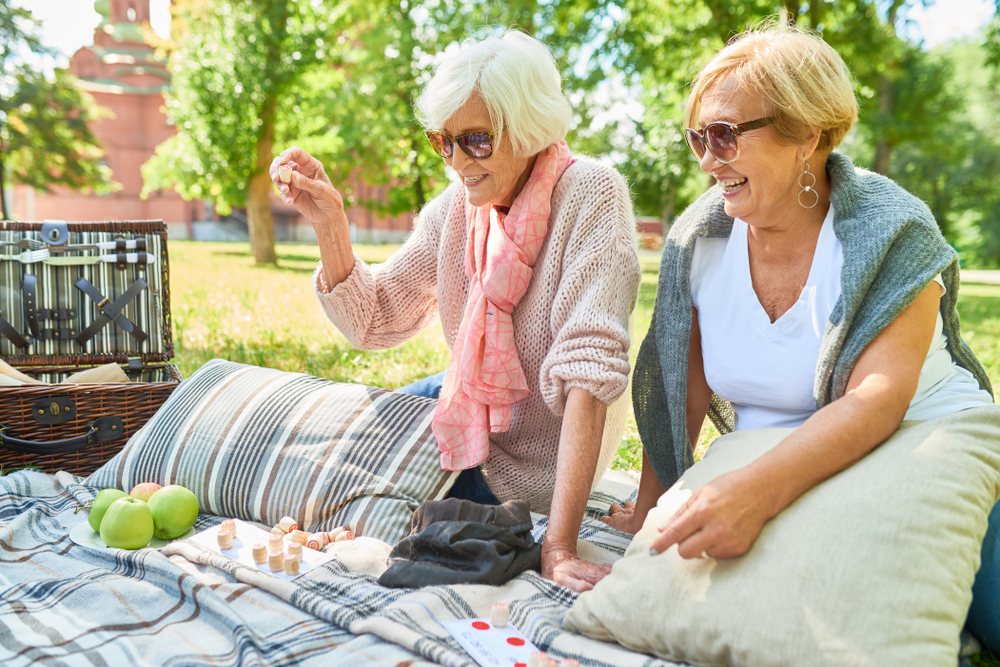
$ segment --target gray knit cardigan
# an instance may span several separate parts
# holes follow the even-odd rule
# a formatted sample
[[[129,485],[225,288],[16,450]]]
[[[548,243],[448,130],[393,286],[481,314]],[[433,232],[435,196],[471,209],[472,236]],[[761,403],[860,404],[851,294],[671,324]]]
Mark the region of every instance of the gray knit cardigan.
[[[866,346],[941,272],[947,289],[940,306],[949,350],[957,363],[973,373],[982,388],[993,393],[985,370],[961,337],[957,303],[959,280],[958,256],[945,240],[927,206],[885,177],[855,167],[847,157],[835,152],[830,154],[826,167],[831,183],[835,233],[843,245],[842,293],[831,314],[821,341],[813,394],[818,409],[844,395],[853,366]],[[688,207],[671,229],[663,252],[656,300],[651,325],[639,352],[633,379],[633,407],[644,448],[658,478],[666,489],[694,462],[686,428],[687,365],[692,311],[689,276],[694,245],[698,237],[726,238],[730,233],[734,220],[725,213],[721,189],[716,185]],[[733,430],[735,413],[728,402],[713,394],[709,416],[722,434]]]

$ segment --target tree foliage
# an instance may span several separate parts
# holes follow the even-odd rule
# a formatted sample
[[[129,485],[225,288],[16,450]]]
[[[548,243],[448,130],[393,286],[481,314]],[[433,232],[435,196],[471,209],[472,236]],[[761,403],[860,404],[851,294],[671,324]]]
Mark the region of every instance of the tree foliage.
[[[0,192],[7,178],[40,190],[47,190],[53,185],[78,190],[93,188],[105,192],[113,187],[110,169],[100,161],[104,153],[89,124],[109,114],[95,104],[90,96],[80,90],[75,79],[64,70],[55,70],[51,79],[24,60],[23,54],[52,55],[53,51],[42,44],[36,32],[38,23],[28,10],[10,6],[9,0],[0,0]],[[2,214],[6,220],[8,214],[4,200]]]
[[[909,11],[928,0],[678,0],[666,3],[649,0],[526,0],[518,4],[493,0],[309,0],[186,0],[182,14],[191,18],[172,58],[175,90],[168,107],[180,133],[160,149],[145,170],[148,190],[176,183],[184,196],[209,198],[224,207],[242,204],[271,152],[296,143],[321,159],[349,202],[386,215],[416,210],[445,184],[443,162],[430,150],[413,115],[413,103],[440,59],[464,39],[517,27],[543,40],[553,52],[575,112],[575,126],[568,137],[574,151],[600,155],[615,164],[630,181],[637,213],[672,221],[709,183],[683,143],[683,104],[694,75],[733,35],[776,15],[817,32],[843,56],[853,74],[861,110],[860,123],[842,147],[859,165],[880,169],[929,202],[949,238],[970,237],[967,229],[987,224],[990,181],[975,170],[996,160],[994,144],[974,139],[982,123],[964,112],[965,93],[953,84],[962,66],[933,55],[905,29]],[[983,62],[1000,67],[1000,5],[980,52]],[[351,185],[358,182],[379,186],[371,197]]]
[[[167,99],[167,113],[179,133],[158,147],[154,156],[143,166],[144,194],[172,186],[186,198],[210,199],[224,213],[234,206],[248,206],[251,242],[257,263],[275,263],[273,226],[268,198],[271,186],[266,170],[272,158],[277,116],[286,117],[288,107],[279,104],[314,62],[324,57],[324,47],[336,18],[316,12],[309,2],[292,0],[189,0],[174,6],[183,24],[189,26],[177,40],[170,58],[172,92]],[[287,117],[284,126],[295,135],[298,129]]]

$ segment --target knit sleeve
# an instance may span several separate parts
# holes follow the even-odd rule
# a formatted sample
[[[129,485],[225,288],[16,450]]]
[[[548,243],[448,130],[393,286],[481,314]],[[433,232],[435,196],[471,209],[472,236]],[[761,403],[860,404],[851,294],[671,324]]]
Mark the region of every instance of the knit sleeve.
[[[540,390],[547,406],[557,415],[563,415],[567,393],[574,387],[582,388],[606,405],[616,400],[627,388],[630,370],[629,357],[629,318],[635,303],[641,274],[634,236],[634,221],[627,189],[621,177],[613,170],[602,169],[589,172],[587,181],[577,184],[583,191],[564,258],[564,267],[552,306],[550,321],[553,343],[540,368]]]
[[[327,317],[352,345],[360,349],[383,349],[396,346],[413,337],[433,321],[437,313],[437,258],[439,231],[448,212],[451,189],[429,202],[421,213],[411,234],[403,246],[383,264],[368,265],[356,255],[353,270],[345,280],[332,289],[326,287],[321,265],[314,276],[314,285],[318,299]]]

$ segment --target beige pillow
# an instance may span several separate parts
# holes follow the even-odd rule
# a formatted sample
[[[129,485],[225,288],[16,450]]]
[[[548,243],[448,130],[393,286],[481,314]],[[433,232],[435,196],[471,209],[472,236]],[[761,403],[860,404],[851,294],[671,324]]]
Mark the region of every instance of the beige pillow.
[[[716,439],[703,461],[695,465],[663,497],[612,572],[591,591],[581,595],[565,617],[565,627],[601,640],[616,641],[631,649],[697,665],[871,665],[955,665],[989,513],[1000,493],[1000,407],[991,405],[926,422],[908,422],[860,462],[806,493],[766,525],[750,552],[738,559],[681,560],[675,546],[660,556],[647,555],[657,527],[687,493],[726,472],[742,467],[776,445],[791,429],[770,429],[737,432]]]

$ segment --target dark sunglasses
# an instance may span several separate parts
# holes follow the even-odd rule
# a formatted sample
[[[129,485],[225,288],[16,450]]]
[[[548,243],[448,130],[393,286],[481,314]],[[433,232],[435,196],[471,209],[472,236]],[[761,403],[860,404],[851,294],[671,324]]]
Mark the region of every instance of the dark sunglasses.
[[[740,153],[737,137],[745,132],[765,127],[773,123],[775,118],[769,117],[738,124],[720,121],[710,123],[700,132],[691,128],[687,128],[684,134],[686,143],[700,161],[705,155],[706,147],[719,162],[728,164],[736,160]]]
[[[453,146],[456,142],[464,153],[474,159],[485,159],[491,157],[493,149],[494,132],[472,132],[456,136],[451,136],[438,132],[427,130],[425,134],[436,153],[443,158],[450,158],[453,154]]]

